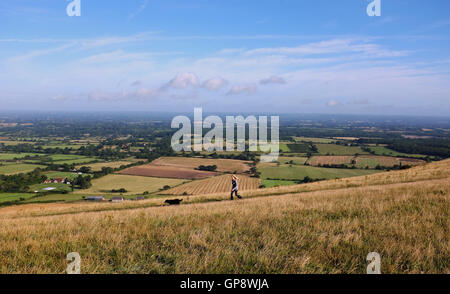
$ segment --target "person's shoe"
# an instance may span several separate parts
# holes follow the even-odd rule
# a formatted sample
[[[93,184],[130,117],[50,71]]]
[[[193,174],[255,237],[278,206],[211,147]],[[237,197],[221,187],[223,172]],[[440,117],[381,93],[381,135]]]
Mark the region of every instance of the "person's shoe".
[[[240,196],[237,196],[239,200],[240,199],[244,199]]]
[[[232,196],[230,200],[234,200],[234,198]]]

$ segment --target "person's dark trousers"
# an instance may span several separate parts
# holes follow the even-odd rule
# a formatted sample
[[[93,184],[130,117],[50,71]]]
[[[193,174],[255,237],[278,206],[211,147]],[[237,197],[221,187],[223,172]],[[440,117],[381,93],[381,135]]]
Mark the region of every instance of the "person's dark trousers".
[[[234,192],[235,196],[239,198],[240,199],[241,199],[243,198],[239,195],[237,190],[232,190],[231,195],[231,200],[233,200],[233,194]]]

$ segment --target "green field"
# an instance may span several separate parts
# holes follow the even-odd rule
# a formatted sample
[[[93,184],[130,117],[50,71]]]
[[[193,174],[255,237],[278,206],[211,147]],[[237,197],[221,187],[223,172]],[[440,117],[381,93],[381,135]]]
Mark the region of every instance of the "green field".
[[[0,160],[13,160],[17,158],[18,159],[25,158],[23,157],[29,156],[34,157],[39,156],[43,156],[43,154],[33,153],[0,153]]]
[[[62,178],[67,178],[74,179],[78,177],[79,176],[78,173],[69,172],[65,172],[53,171],[54,172],[49,172],[45,173],[48,179],[61,177]],[[90,174],[83,174],[83,176],[90,176]]]
[[[68,160],[64,160],[53,162],[56,164],[62,164],[73,165],[71,164],[77,165],[93,163],[99,161],[101,161],[97,158],[83,158],[81,159]]]
[[[23,199],[28,199],[36,195],[29,193],[0,193],[0,204],[2,203],[14,201],[20,201],[21,197]]]
[[[25,173],[30,172],[37,168],[45,168],[45,166],[32,164],[12,164],[8,165],[0,166],[0,174],[9,175],[21,173]]]
[[[35,144],[35,142],[18,141],[14,141],[2,140],[1,139],[0,144],[4,144],[6,146],[15,146],[21,144]]]
[[[56,191],[60,192],[64,191],[71,192],[71,186],[66,184],[60,183],[52,183],[48,184],[38,184],[30,186],[30,192],[38,191],[39,192],[46,192],[45,188],[56,188],[53,190],[50,191],[52,192],[56,192]]]
[[[261,174],[261,179],[271,179],[294,180],[302,180],[307,176],[313,179],[330,179],[350,177],[371,174],[378,172],[373,170],[353,169],[345,169],[323,168],[307,166],[297,166],[281,165],[277,166],[275,165],[259,164],[258,170]]]
[[[376,146],[374,147],[370,147],[370,151],[371,149],[377,155],[382,155],[398,157],[410,157],[423,158],[427,157],[425,155],[415,154],[408,154],[395,151],[382,146]]]
[[[56,154],[47,156],[49,158],[54,161],[61,161],[70,160],[85,159],[89,159],[89,157],[84,156],[80,155],[62,154]]]
[[[291,151],[288,146],[289,143],[284,142],[280,142],[278,145],[280,152],[289,152]],[[262,152],[260,148],[259,147],[258,145],[258,152]],[[225,154],[232,154],[234,153],[229,152],[225,152]],[[239,154],[238,155],[241,153],[238,151],[234,154]],[[219,154],[222,152],[216,152]]]
[[[290,152],[290,150],[287,145],[286,143],[279,143],[279,151],[282,152]]]
[[[87,197],[87,195],[79,194],[48,194],[50,195],[41,196],[26,200],[21,203],[41,203],[62,202],[71,202],[84,201],[83,197]],[[129,195],[120,195],[126,199],[135,199],[136,197],[137,196]],[[104,196],[106,200],[108,200],[117,195],[101,195]]]
[[[262,184],[265,188],[269,188],[277,186],[288,186],[297,184],[297,182],[296,181],[284,180],[262,180]]]
[[[41,196],[32,198],[22,202],[25,203],[38,203],[43,202],[41,203],[54,202],[77,201],[82,200],[83,195],[69,194],[48,194],[50,195]]]
[[[347,146],[332,144],[315,144],[318,149],[318,153],[322,155],[347,155],[364,154],[368,154],[368,153],[364,151],[358,146]]]
[[[289,143],[291,144],[287,144],[287,146],[289,150],[289,152],[296,153],[307,153],[312,152],[312,150],[309,145],[310,144],[302,143]]]
[[[292,161],[294,162],[291,164],[300,165],[304,165],[305,163],[308,159],[307,157],[300,157],[296,156],[294,157],[284,156],[280,156],[277,161],[278,162],[282,164],[290,164],[291,160]]]
[[[293,137],[294,140],[300,142],[320,143],[326,143],[324,144],[333,143],[337,141],[338,140],[325,138],[306,137]]]
[[[80,149],[80,148],[85,145],[66,144],[57,144],[53,145],[42,145],[42,148],[45,149],[51,149],[55,148],[66,149],[66,148],[76,150]]]

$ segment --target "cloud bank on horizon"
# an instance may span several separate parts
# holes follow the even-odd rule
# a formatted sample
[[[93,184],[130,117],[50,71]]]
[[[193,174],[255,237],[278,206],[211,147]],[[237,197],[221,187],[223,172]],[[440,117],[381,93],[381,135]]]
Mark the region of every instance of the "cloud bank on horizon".
[[[428,3],[424,1],[382,0],[381,17],[368,17],[365,8],[370,1],[252,1],[205,1],[201,0],[133,1],[99,1],[83,0],[81,17],[68,17],[65,13],[66,1],[6,1],[0,2],[0,24],[7,29],[0,32],[0,100],[3,110],[27,109],[32,110],[136,110],[191,111],[194,106],[201,106],[208,111],[285,112],[399,114],[450,115],[450,3],[445,0]]]

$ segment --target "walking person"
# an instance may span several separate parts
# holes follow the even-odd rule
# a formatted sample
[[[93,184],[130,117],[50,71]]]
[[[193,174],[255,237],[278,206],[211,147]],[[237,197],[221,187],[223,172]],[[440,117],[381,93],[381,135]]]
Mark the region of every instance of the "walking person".
[[[242,198],[238,193],[238,181],[239,179],[234,175],[232,175],[232,185],[231,196],[231,200],[233,200],[233,192],[239,199],[243,199]]]

